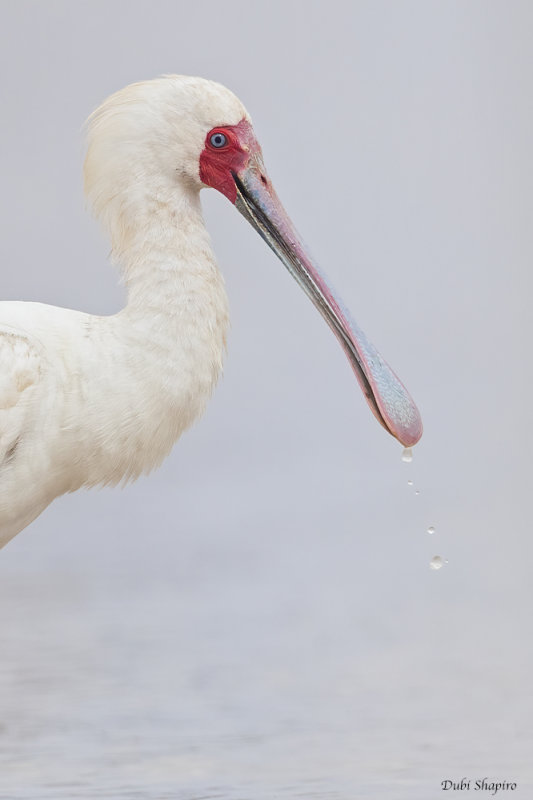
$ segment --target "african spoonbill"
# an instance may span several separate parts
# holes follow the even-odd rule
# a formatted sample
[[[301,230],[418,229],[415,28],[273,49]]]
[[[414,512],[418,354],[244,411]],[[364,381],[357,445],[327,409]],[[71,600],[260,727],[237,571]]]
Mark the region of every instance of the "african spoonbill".
[[[227,88],[203,78],[167,76],[129,86],[108,98],[88,119],[88,150],[84,168],[85,188],[90,204],[111,239],[113,260],[119,265],[127,290],[127,305],[118,314],[103,317],[33,302],[0,302],[0,547],[36,518],[55,497],[81,488],[129,481],[159,465],[182,432],[201,414],[221,372],[228,322],[227,297],[201,213],[199,190],[211,186],[226,196],[272,248],[327,321],[345,351],[370,408],[383,427],[407,447],[417,442],[422,433],[421,417],[407,391],[350,316],[304,248],[265,171],[262,154],[246,109]]]

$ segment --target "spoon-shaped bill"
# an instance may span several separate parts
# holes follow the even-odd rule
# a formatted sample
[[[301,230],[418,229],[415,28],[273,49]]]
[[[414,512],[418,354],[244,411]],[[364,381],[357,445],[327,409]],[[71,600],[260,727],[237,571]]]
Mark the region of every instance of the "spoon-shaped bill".
[[[237,189],[236,206],[278,256],[320,312],[337,337],[346,353],[371,410],[383,427],[406,447],[414,445],[422,435],[422,422],[417,407],[404,386],[363,332],[337,297],[324,275],[308,254],[266,175],[261,158],[258,154],[233,175]]]

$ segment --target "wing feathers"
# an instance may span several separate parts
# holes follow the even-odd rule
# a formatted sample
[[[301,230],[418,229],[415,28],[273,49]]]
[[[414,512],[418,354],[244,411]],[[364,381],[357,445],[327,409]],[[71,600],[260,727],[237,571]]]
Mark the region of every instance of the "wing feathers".
[[[6,459],[10,460],[14,458],[17,446],[24,435],[24,421],[33,394],[32,390],[40,380],[42,359],[39,345],[20,331],[2,326],[0,330],[0,467]]]

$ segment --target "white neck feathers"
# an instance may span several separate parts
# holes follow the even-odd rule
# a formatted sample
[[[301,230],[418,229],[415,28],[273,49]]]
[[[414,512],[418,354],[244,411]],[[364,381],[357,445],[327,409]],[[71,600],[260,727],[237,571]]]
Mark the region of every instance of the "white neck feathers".
[[[102,421],[110,435],[94,468],[94,481],[90,474],[85,483],[100,482],[106,464],[113,465],[104,482],[111,483],[135,477],[159,465],[181,433],[202,413],[221,372],[228,325],[228,306],[223,280],[216,263],[202,216],[198,191],[177,181],[171,194],[149,187],[115,195],[106,209],[106,222],[112,241],[112,255],[122,274],[128,291],[127,307],[108,322],[114,342],[113,359],[107,358],[107,370],[114,375],[114,401],[101,397],[105,412]]]

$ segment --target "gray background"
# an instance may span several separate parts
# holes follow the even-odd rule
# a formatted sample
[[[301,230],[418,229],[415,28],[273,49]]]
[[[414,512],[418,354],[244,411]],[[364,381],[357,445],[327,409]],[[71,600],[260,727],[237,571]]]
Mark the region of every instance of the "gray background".
[[[287,209],[357,319],[406,383],[421,408],[426,430],[411,466],[400,462],[401,448],[372,418],[337,341],[274,256],[221,195],[203,192],[206,219],[230,295],[232,326],[225,374],[203,420],[184,436],[160,471],[123,490],[91,491],[60,499],[0,553],[0,798],[244,798],[440,798],[442,779],[517,780],[514,796],[533,797],[531,521],[531,286],[533,6],[527,2],[181,2],[3,2],[0,47],[2,113],[0,131],[1,296],[8,299],[38,300],[101,314],[119,310],[124,296],[106,260],[108,245],[84,209],[81,187],[84,118],[106,95],[133,81],[171,72],[211,77],[231,87],[251,112],[271,176]],[[439,573],[427,568],[435,553],[450,561]]]

